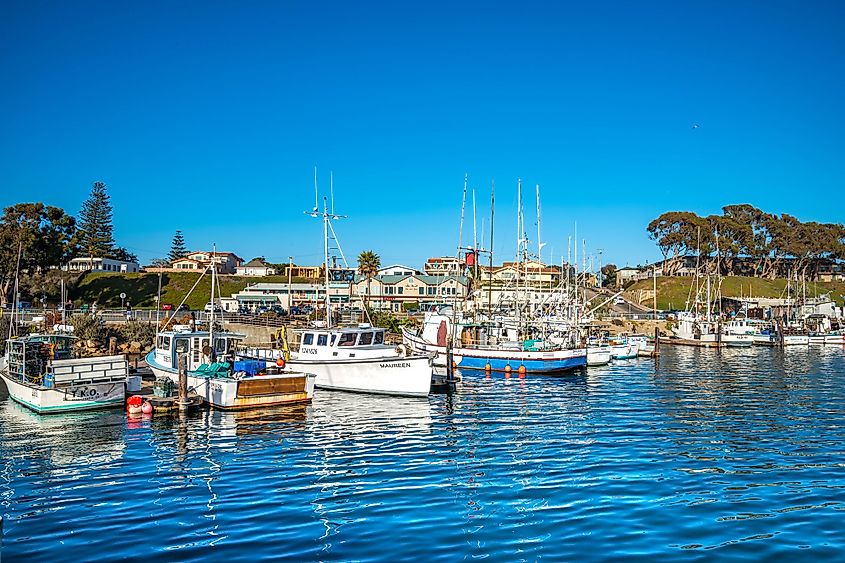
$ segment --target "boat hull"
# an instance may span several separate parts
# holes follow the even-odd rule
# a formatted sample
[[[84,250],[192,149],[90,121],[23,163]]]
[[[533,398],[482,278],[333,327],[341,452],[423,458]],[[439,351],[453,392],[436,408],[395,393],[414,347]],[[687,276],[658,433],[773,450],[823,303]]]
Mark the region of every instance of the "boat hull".
[[[193,372],[188,372],[187,377],[188,388],[202,398],[204,402],[215,409],[232,410],[241,410],[253,408],[306,403],[310,402],[313,396],[315,377],[312,373],[297,373],[250,377],[240,379],[211,377]],[[175,369],[157,364],[151,351],[146,358],[146,362],[156,377],[167,377],[178,385],[179,375]]]
[[[545,351],[526,351],[489,348],[452,348],[452,359],[457,368],[490,371],[519,371],[522,367],[526,373],[555,373],[569,371],[587,367],[587,352],[585,348]],[[403,342],[417,353],[436,354],[441,364],[445,364],[447,353],[446,347],[434,345],[426,342],[419,337],[407,331],[403,331]]]
[[[587,366],[592,367],[603,366],[609,364],[611,360],[611,352],[609,347],[605,347],[603,348],[587,348]]]
[[[18,403],[39,414],[63,413],[99,409],[115,408],[122,407],[124,403],[126,386],[125,382],[88,383],[74,386],[64,386],[52,388],[26,384],[9,377],[5,371],[0,371],[0,377],[6,385],[11,399]]]
[[[336,361],[306,360],[294,356],[286,364],[287,368],[297,371],[307,371],[316,375],[316,388],[375,394],[427,397],[431,389],[432,370],[429,359],[423,356],[337,360]]]

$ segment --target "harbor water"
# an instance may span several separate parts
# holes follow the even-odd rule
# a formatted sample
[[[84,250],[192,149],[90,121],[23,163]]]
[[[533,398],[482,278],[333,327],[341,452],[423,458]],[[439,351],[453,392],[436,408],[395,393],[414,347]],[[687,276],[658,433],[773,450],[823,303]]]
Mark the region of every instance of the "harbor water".
[[[657,559],[662,560],[841,560],[845,542],[845,352],[842,347],[715,350],[665,347],[659,360],[636,359],[561,377],[465,373],[463,389],[454,394],[412,399],[317,391],[312,406],[234,413],[207,411],[188,416],[129,421],[121,411],[40,417],[11,402],[0,388],[0,514],[4,517],[1,561],[153,560],[157,561],[358,560],[408,561],[485,559],[496,561]]]

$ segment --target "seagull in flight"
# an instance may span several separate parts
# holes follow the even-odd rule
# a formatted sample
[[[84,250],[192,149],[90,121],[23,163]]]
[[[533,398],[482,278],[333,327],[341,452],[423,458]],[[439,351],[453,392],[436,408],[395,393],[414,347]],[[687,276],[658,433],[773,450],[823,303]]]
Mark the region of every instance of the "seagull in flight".
[[[692,125],[692,129],[696,129],[700,127],[700,125],[696,123]]]

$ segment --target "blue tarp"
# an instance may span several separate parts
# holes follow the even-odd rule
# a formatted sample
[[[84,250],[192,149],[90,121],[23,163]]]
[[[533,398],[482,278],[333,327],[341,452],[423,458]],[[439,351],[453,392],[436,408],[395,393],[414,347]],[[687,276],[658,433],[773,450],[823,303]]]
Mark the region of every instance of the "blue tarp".
[[[259,360],[243,360],[234,362],[234,371],[237,372],[242,372],[241,371],[253,376],[264,370],[266,366],[266,362]]]

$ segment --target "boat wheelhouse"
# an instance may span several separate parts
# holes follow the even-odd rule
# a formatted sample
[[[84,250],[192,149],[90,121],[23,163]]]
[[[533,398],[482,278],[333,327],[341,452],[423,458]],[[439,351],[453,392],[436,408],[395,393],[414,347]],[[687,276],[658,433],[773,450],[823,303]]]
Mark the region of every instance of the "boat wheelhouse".
[[[174,330],[160,332],[157,336],[155,349],[146,356],[146,362],[157,377],[166,377],[178,384],[179,374],[179,358],[184,356],[189,388],[194,390],[210,406],[221,409],[241,409],[308,402],[313,398],[315,374],[283,370],[278,366],[259,365],[237,361],[237,351],[244,338],[242,334],[216,331],[213,335],[207,331]]]
[[[40,414],[56,413],[115,407],[123,407],[128,375],[128,364],[124,356],[118,355],[73,358],[74,337],[60,334],[39,335],[35,334],[6,340],[6,352],[0,365],[0,377],[5,383],[13,400]]]

